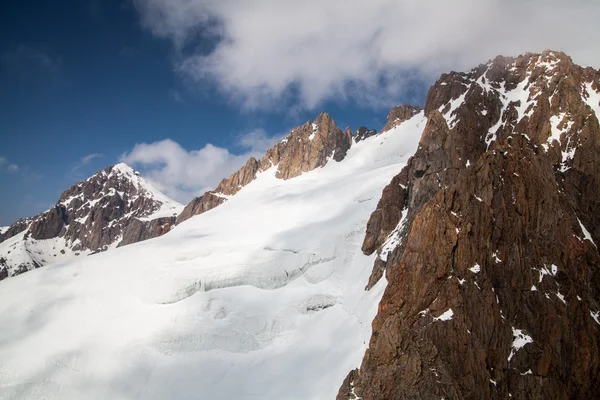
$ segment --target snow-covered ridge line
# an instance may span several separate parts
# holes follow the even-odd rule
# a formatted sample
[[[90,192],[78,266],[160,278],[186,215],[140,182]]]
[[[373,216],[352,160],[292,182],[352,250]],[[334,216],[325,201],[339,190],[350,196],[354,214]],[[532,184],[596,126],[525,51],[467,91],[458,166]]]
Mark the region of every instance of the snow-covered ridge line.
[[[299,399],[334,398],[346,372],[359,364],[371,333],[371,324],[386,282],[382,280],[368,292],[364,290],[374,258],[363,255],[360,249],[366,222],[383,188],[416,150],[423,127],[422,114],[385,133],[353,145],[342,162],[332,162],[290,179],[278,179],[275,166],[258,173],[255,179],[219,207],[188,220],[166,235],[103,253],[52,265],[3,282],[0,298],[0,356],[0,397],[32,397],[37,393],[60,399],[101,398],[156,399],[185,397],[197,392],[210,399]],[[45,321],[23,335],[27,321]]]
[[[0,244],[0,278],[10,277],[36,268],[83,255],[111,249],[121,244],[128,244],[162,234],[169,230],[168,219],[172,225],[176,216],[183,209],[182,205],[164,195],[126,164],[122,163],[107,167],[85,180],[75,184],[64,192],[53,208],[25,221],[19,221],[13,225],[10,234],[15,240],[5,236]],[[139,220],[137,224],[131,224],[134,219]]]

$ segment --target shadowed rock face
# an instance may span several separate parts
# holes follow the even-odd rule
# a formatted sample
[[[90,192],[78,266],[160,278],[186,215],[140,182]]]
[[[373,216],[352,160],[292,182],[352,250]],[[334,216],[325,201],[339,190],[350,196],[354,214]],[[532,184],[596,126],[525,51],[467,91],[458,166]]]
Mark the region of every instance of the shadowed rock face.
[[[0,234],[0,243],[22,232],[27,229],[27,228],[31,222],[31,217],[26,219],[20,219],[16,222],[9,226],[7,230]]]
[[[343,131],[335,125],[334,120],[326,113],[321,113],[313,122],[309,121],[293,130],[287,137],[270,148],[260,162],[252,157],[248,161],[243,167],[228,178],[223,180],[216,189],[192,200],[177,218],[177,223],[181,223],[193,216],[207,211],[220,205],[230,196],[234,195],[243,187],[255,179],[258,172],[265,171],[273,166],[277,166],[276,177],[282,179],[289,179],[319,167],[323,167],[331,158],[337,162],[343,160],[352,143],[352,136],[349,130]]]
[[[373,129],[370,129],[364,126],[362,126],[356,130],[354,137],[355,142],[359,142],[365,139],[375,135],[377,134],[377,131]]]
[[[500,57],[467,73],[444,74],[429,91],[425,110],[429,119],[416,154],[386,189],[368,224],[363,249],[365,253],[379,252],[368,287],[372,286],[385,272],[388,283],[373,324],[373,334],[360,368],[350,373],[341,388],[337,399],[510,398],[594,398],[600,389],[600,257],[594,243],[600,243],[600,127],[593,109],[599,110],[600,72],[577,66],[564,54],[551,51],[512,58]]]
[[[164,217],[162,218],[158,218],[146,221],[141,221],[138,219],[133,219],[128,223],[123,232],[123,237],[117,246],[119,247],[157,237],[169,232],[175,223],[176,217]]]

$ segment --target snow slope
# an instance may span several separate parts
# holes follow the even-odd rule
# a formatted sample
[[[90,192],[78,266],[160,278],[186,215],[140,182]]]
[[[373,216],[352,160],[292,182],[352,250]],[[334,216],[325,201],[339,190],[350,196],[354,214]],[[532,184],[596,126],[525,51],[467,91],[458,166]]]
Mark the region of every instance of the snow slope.
[[[384,278],[369,292],[364,291],[374,260],[360,251],[367,221],[385,186],[416,150],[425,122],[422,112],[396,128],[353,145],[343,162],[329,162],[326,166],[289,180],[276,180],[274,168],[264,172],[222,206],[188,220],[164,236],[92,256],[52,265],[0,283],[0,399],[333,399],[348,370],[359,366],[371,333],[371,324],[385,285]]]

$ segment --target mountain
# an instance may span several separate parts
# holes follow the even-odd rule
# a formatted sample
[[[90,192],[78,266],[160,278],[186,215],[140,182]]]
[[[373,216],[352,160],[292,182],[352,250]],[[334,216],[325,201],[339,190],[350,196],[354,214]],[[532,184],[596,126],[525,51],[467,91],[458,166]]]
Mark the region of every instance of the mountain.
[[[161,235],[170,229],[183,206],[162,194],[131,168],[122,163],[103,169],[86,180],[74,185],[63,193],[53,208],[37,216],[24,220],[20,220],[0,231],[0,279],[16,275],[48,264],[66,260],[73,257],[86,255]]]
[[[341,135],[333,125],[310,138],[313,131],[312,123],[302,125],[267,153],[272,159],[290,156],[294,159],[257,172],[240,190],[236,188],[245,173],[234,174],[229,187],[238,191],[216,208],[188,219],[161,237],[58,264],[53,264],[0,283],[0,382],[0,397],[32,397],[38,392],[49,398],[73,399],[86,398],[193,399],[199,396],[212,399],[251,398],[334,398],[345,374],[359,363],[370,335],[370,325],[385,285],[383,281],[369,292],[364,291],[374,257],[362,255],[361,249],[366,223],[382,189],[413,155],[426,122],[422,112],[393,129],[351,145],[340,162],[335,161],[335,140],[325,132]],[[308,148],[314,140],[329,149],[301,155],[296,152]]]
[[[194,199],[187,205],[177,220],[178,223],[218,206],[256,178],[257,173],[267,170],[276,165],[276,178],[290,179],[304,173],[323,166],[331,159],[337,162],[343,160],[352,143],[352,135],[339,129],[329,114],[321,112],[314,121],[309,121],[293,130],[286,137],[268,150],[261,161],[251,157],[245,166],[228,178],[223,180],[215,190],[207,192],[201,196]]]
[[[373,334],[360,368],[349,373],[337,399],[476,398],[595,398],[600,389],[600,259],[597,246],[600,242],[600,71],[577,66],[564,53],[548,51],[540,54],[526,54],[517,58],[499,57],[466,73],[444,74],[430,90],[424,107],[428,120],[415,155],[383,191],[377,207],[370,217],[362,250],[367,254],[378,254],[368,286],[373,288],[384,274],[388,283],[373,324]]]
[[[600,71],[577,66],[563,53],[549,51],[515,58],[499,57],[468,72],[444,74],[430,89],[424,108],[402,105],[391,110],[385,127],[378,133],[359,138],[339,129],[325,112],[297,128],[258,159],[253,158],[212,191],[192,201],[177,218],[178,226],[164,235],[88,257],[74,258],[0,282],[0,397],[4,398],[251,399],[337,399],[475,398],[594,398],[600,387],[600,285],[599,226]]]

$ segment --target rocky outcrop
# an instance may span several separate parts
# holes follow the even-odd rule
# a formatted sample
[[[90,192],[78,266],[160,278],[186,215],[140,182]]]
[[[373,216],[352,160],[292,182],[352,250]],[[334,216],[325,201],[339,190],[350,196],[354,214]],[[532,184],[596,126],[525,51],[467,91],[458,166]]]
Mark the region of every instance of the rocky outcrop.
[[[166,197],[125,164],[119,164],[105,168],[84,181],[77,183],[65,191],[53,208],[35,217],[19,221],[11,226],[2,236],[4,242],[0,247],[0,256],[4,261],[5,272],[0,275],[12,276],[47,264],[66,257],[92,253],[150,238],[163,234],[172,226],[175,218],[183,206]]]
[[[142,221],[134,218],[129,222],[123,231],[123,236],[117,247],[119,247],[154,238],[162,235],[170,231],[176,221],[176,217],[165,217],[149,220]]]
[[[411,118],[415,115],[422,111],[421,107],[407,104],[394,107],[389,113],[387,117],[387,121],[381,132],[387,131],[397,126],[403,122]]]
[[[58,236],[62,231],[64,227],[68,225],[68,217],[65,206],[59,204],[37,218],[33,220],[29,228],[32,238],[39,240],[49,239]]]
[[[288,136],[269,149],[260,161],[252,157],[243,167],[228,178],[223,180],[215,190],[207,192],[191,201],[177,219],[178,224],[193,216],[210,210],[221,204],[230,196],[234,195],[243,187],[255,179],[258,172],[265,171],[276,165],[276,177],[282,179],[291,179],[301,174],[324,166],[331,159],[337,162],[342,161],[352,144],[352,135],[350,130],[343,131],[338,127],[328,113],[320,113],[314,121],[309,121],[293,130]]]
[[[10,238],[26,230],[30,223],[31,223],[31,219],[20,219],[8,227],[0,235],[0,243],[1,243]]]
[[[373,334],[361,366],[345,379],[337,399],[520,398],[594,398],[600,387],[600,257],[596,246],[600,241],[598,205],[600,201],[600,127],[596,110],[600,110],[600,72],[577,66],[565,54],[549,51],[512,58],[500,57],[469,72],[443,75],[429,91],[425,110],[429,119],[416,154],[386,189],[368,224],[363,251],[378,252],[369,287],[385,273],[388,283],[373,324]]]
[[[293,130],[287,137],[268,150],[261,163],[261,170],[266,170],[273,165],[277,166],[276,177],[283,179],[289,179],[323,166],[327,163],[330,158],[338,162],[343,160],[352,143],[352,137],[336,126],[332,118],[326,113],[321,113],[313,122],[309,121]]]
[[[183,210],[177,217],[176,222],[178,224],[196,215],[201,214],[210,210],[216,207],[226,201],[226,197],[217,193],[214,191],[208,191],[201,196],[193,199]]]
[[[354,140],[355,142],[359,142],[377,134],[377,131],[373,129],[370,129],[364,126],[360,126],[356,131],[354,135]]]

